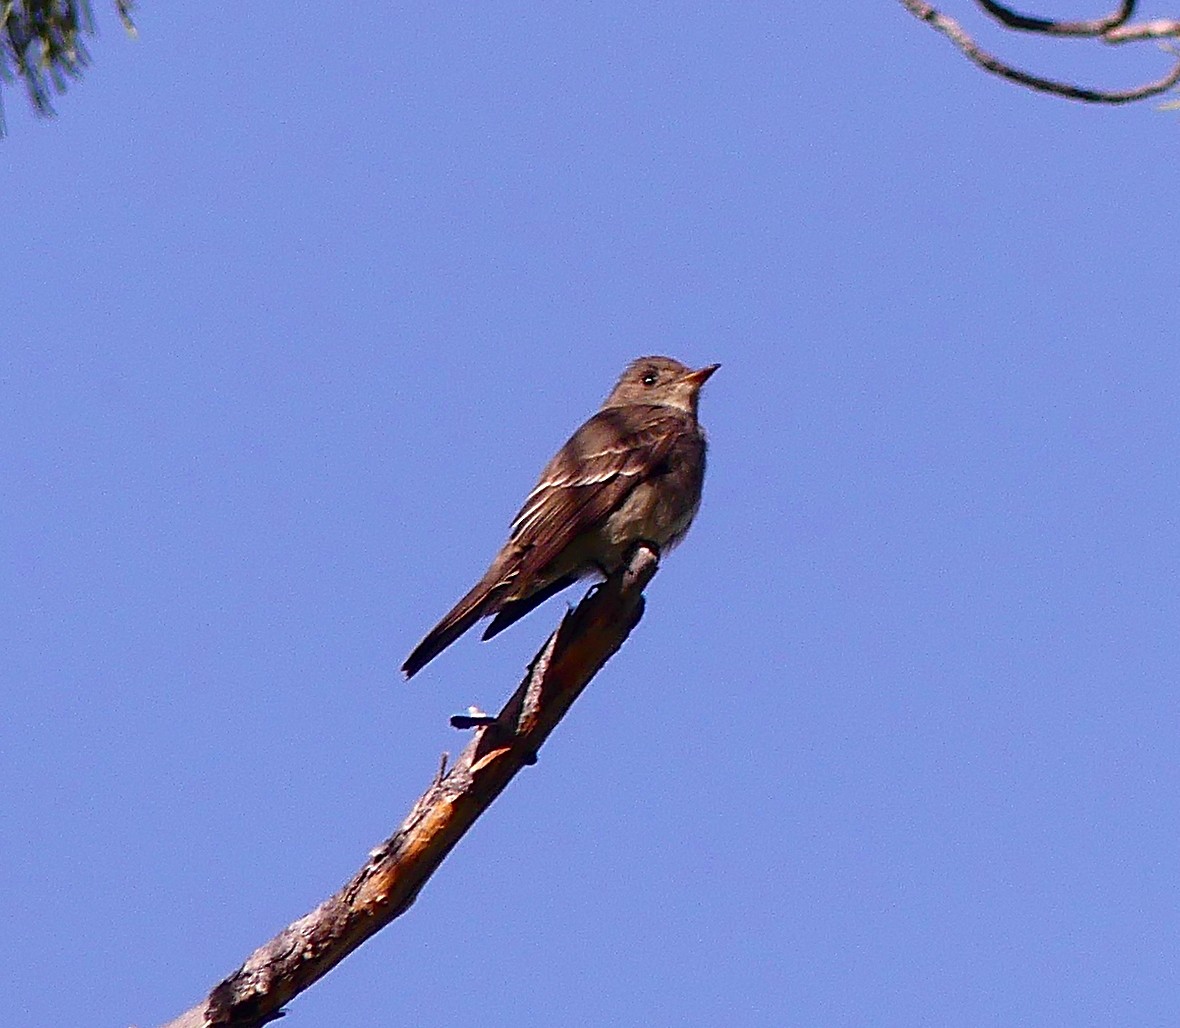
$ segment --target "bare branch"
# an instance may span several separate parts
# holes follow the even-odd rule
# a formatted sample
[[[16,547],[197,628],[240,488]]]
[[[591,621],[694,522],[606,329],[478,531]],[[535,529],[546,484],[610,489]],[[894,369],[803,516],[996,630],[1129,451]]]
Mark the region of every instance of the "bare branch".
[[[977,0],[978,4],[988,13],[1009,28],[1047,35],[1100,38],[1104,43],[1115,44],[1136,41],[1180,37],[1180,20],[1162,19],[1135,24],[1126,24],[1135,12],[1136,0],[1124,0],[1117,10],[1103,18],[1079,22],[1057,21],[1022,15],[991,0]]]
[[[1022,15],[991,0],[977,0],[978,5],[1009,28],[1050,35],[1093,37],[1102,35],[1113,28],[1125,24],[1134,13],[1137,0],[1123,0],[1118,9],[1106,17],[1090,21],[1074,22],[1057,21]]]
[[[969,60],[990,73],[1041,92],[1090,103],[1121,104],[1137,101],[1165,92],[1180,83],[1180,61],[1163,77],[1130,90],[1114,91],[1090,89],[1032,74],[1013,67],[980,47],[958,22],[921,0],[900,0],[901,4],[913,15],[947,36]],[[977,0],[985,10],[1010,27],[1048,35],[1094,37],[1109,43],[1174,36],[1180,36],[1180,22],[1160,21],[1134,26],[1124,24],[1134,10],[1134,0],[1125,0],[1118,11],[1104,19],[1092,22],[1057,22],[1020,15],[990,0]]]
[[[1180,37],[1180,20],[1170,19],[1158,19],[1150,22],[1115,27],[1102,34],[1102,41],[1111,45],[1153,39],[1175,38]]]
[[[534,659],[522,683],[491,724],[477,728],[473,739],[448,772],[440,771],[394,834],[369,854],[368,860],[341,890],[254,952],[239,969],[217,985],[203,1002],[167,1024],[165,1028],[256,1028],[282,1016],[282,1007],[413,904],[417,894],[458,841],[522,767],[535,763],[537,751],[594,675],[619,648],[643,615],[643,590],[658,568],[658,555],[647,546],[639,546],[624,571],[593,590],[563,620]]]

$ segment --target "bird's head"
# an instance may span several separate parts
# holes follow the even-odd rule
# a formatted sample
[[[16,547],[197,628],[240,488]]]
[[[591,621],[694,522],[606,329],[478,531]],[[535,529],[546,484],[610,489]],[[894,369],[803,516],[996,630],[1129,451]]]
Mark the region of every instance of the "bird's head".
[[[669,357],[650,356],[640,358],[632,362],[623,373],[605,402],[606,407],[636,404],[648,404],[673,407],[696,415],[700,389],[704,383],[721,365],[713,364],[694,370]]]

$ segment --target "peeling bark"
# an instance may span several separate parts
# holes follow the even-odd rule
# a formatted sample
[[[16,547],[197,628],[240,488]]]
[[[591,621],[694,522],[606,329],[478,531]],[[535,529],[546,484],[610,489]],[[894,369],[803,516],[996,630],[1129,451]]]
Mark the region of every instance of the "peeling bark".
[[[474,737],[448,771],[445,756],[434,779],[397,830],[368,855],[366,862],[338,892],[252,953],[241,967],[213,988],[206,999],[162,1028],[255,1028],[283,1016],[282,1007],[411,906],[422,887],[469,828],[523,767],[536,762],[537,751],[594,675],[619,648],[641,618],[644,605],[642,592],[658,568],[658,556],[651,548],[639,546],[624,571],[593,590],[563,620],[533,660],[523,681],[491,724],[476,727]]]

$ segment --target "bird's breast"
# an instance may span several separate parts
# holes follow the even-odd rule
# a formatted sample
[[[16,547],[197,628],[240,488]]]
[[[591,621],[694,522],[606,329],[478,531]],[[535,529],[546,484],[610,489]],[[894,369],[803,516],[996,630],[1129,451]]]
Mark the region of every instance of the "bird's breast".
[[[700,490],[677,488],[678,484],[661,477],[650,480],[637,486],[620,506],[607,520],[604,533],[612,546],[617,550],[620,564],[631,546],[642,540],[656,543],[663,550],[678,543],[688,530],[700,504]]]

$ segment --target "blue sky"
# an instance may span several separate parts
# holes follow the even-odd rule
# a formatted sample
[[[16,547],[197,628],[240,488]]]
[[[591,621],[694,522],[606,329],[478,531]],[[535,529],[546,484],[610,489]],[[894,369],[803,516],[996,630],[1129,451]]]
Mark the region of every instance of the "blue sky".
[[[628,359],[649,352],[722,365],[701,402],[712,445],[704,505],[693,531],[651,584],[647,617],[541,753],[455,851],[409,912],[291,1006],[292,1025],[383,1025],[1108,1025],[1176,1023],[1178,1012],[1178,426],[1176,114],[1071,106],[987,78],[890,1],[838,13],[818,5],[352,4],[350,19],[265,1],[225,13],[145,6],[134,44],[100,3],[94,66],[43,124],[6,89],[0,433],[0,775],[6,784],[0,842],[5,921],[0,1019],[7,1026],[158,1024],[185,1009],[259,944],[335,890],[396,825],[460,736],[445,720],[471,703],[496,709],[561,613],[556,600],[487,645],[465,637],[407,686],[395,672],[414,642],[482,572],[545,459],[596,406]],[[1039,70],[1117,87],[1161,74],[1165,55],[1033,44],[985,33],[986,43]]]

